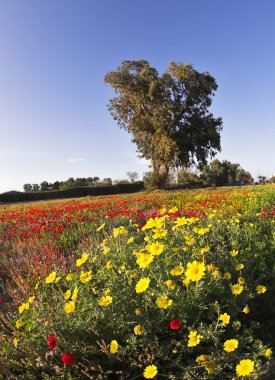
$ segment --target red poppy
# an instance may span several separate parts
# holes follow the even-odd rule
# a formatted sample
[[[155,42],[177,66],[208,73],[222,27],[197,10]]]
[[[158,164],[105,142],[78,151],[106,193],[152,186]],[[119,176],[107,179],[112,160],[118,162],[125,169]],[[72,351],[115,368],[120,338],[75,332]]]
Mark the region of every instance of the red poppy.
[[[3,300],[0,296],[0,304],[1,302],[2,304]]]
[[[66,365],[70,365],[74,364],[74,356],[71,354],[64,354],[61,359],[64,364]]]
[[[51,351],[57,344],[57,341],[55,337],[53,336],[48,336],[48,346]]]
[[[179,329],[181,325],[181,322],[178,320],[172,320],[170,323],[170,328],[174,330]]]

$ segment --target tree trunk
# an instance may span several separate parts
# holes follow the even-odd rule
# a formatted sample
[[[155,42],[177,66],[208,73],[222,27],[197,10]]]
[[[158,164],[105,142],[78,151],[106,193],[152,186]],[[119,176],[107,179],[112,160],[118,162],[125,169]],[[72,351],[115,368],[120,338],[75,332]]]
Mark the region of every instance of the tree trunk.
[[[151,160],[152,166],[153,176],[155,184],[158,188],[164,188],[165,185],[168,177],[169,171],[169,165],[165,164],[162,164],[162,165]]]
[[[166,164],[165,163],[162,167],[162,169],[160,181],[160,188],[164,188],[166,184],[167,179],[169,174],[169,166]]]

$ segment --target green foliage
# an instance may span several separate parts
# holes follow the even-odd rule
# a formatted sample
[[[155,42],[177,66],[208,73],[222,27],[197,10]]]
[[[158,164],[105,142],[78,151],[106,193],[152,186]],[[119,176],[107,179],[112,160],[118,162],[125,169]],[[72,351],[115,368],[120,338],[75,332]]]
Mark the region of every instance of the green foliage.
[[[154,173],[151,171],[144,173],[143,180],[145,189],[150,191],[158,188],[162,187],[163,183],[165,183],[167,178],[164,173]]]
[[[253,183],[253,179],[250,173],[242,168],[240,166],[238,163],[232,163],[224,159],[221,163],[217,158],[208,165],[201,166],[201,173],[200,177],[204,184],[209,185],[222,186],[236,184],[249,184]]]
[[[7,316],[2,314],[0,354],[1,369],[6,379],[88,379],[111,380],[142,379],[145,368],[153,363],[159,372],[155,379],[162,378],[188,380],[196,379],[214,380],[243,378],[236,375],[236,367],[242,358],[254,361],[254,370],[249,379],[261,379],[263,374],[268,370],[270,361],[265,351],[275,343],[272,333],[274,326],[275,306],[273,301],[275,277],[275,226],[271,211],[274,204],[274,189],[264,191],[253,187],[249,193],[234,191],[229,194],[224,192],[213,194],[214,203],[209,201],[211,192],[193,192],[190,198],[195,197],[195,206],[205,207],[204,212],[187,216],[176,206],[171,209],[163,208],[141,228],[125,218],[111,220],[104,217],[89,224],[89,229],[93,242],[83,251],[81,247],[75,252],[76,260],[68,271],[62,271],[58,265],[53,273],[48,273],[21,303],[29,305],[20,313],[12,308]],[[232,339],[238,340],[238,347],[230,353],[224,350],[224,342]],[[64,353],[74,354],[75,365],[63,365],[61,358]],[[150,279],[148,287],[137,293],[137,285],[140,279]],[[55,336],[58,344],[52,349],[48,348],[48,336]],[[180,193],[168,198],[176,205],[180,204]],[[195,332],[201,337],[191,344],[190,339],[191,332]],[[170,323],[174,320],[181,322],[179,328],[172,329]],[[161,296],[167,296],[168,304],[158,303]],[[233,285],[241,286],[242,290],[234,294]],[[107,304],[102,303],[103,297],[112,297]],[[119,344],[112,352],[111,347],[114,340]],[[259,285],[265,286],[266,291],[256,291]],[[223,323],[223,314],[230,316],[229,320]],[[191,273],[190,268],[196,264],[198,268]],[[182,199],[186,211],[187,202]],[[77,288],[77,295],[72,296]]]
[[[209,111],[214,93],[217,89],[216,80],[208,73],[199,73],[189,64],[170,62],[166,71],[161,75],[145,60],[137,61],[123,61],[120,67],[115,71],[107,73],[105,77],[105,82],[113,87],[117,95],[110,101],[109,110],[120,127],[126,130],[132,135],[133,141],[137,146],[139,155],[151,161],[153,173],[159,186],[163,186],[166,181],[170,168],[189,165],[196,162],[205,164],[208,156],[213,157],[220,148],[220,134],[222,123],[221,118],[215,118]]]
[[[72,188],[80,187],[95,186],[108,186],[112,185],[112,178],[104,178],[101,182],[99,177],[77,178],[70,177],[67,181],[55,181],[54,183],[50,183],[44,180],[40,185],[36,184],[30,185],[32,184],[24,184],[23,188],[25,192],[36,192],[40,191],[44,192],[49,191],[64,190]]]
[[[177,182],[178,184],[189,185],[197,185],[202,184],[202,181],[199,176],[196,172],[189,169],[187,169],[183,168],[179,170],[177,174]]]

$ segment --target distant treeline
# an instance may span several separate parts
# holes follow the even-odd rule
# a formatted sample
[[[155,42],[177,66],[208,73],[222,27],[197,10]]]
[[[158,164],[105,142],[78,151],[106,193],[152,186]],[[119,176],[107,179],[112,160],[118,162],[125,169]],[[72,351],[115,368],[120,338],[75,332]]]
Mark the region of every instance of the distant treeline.
[[[84,187],[112,186],[112,178],[105,178],[102,180],[98,177],[78,178],[74,179],[72,177],[65,181],[55,181],[54,183],[50,183],[46,181],[44,181],[39,184],[24,184],[23,188],[25,193],[34,192],[39,192],[39,191],[43,192],[61,190],[65,190],[73,188]]]
[[[1,194],[0,195],[0,202],[6,203],[13,202],[38,201],[43,200],[59,199],[80,197],[87,196],[94,196],[107,195],[128,193],[132,193],[140,191],[144,189],[144,185],[142,181],[138,181],[134,183],[122,183],[114,185],[106,186],[88,186],[76,187],[63,190],[28,192],[11,191]]]

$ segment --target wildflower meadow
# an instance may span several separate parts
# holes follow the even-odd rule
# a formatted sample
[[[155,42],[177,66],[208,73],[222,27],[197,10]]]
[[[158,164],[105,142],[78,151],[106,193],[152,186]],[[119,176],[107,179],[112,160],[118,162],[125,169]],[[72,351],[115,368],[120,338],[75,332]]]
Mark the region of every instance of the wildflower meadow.
[[[144,193],[83,198],[40,203],[0,206],[0,379],[239,379],[274,379],[275,307],[274,299],[275,267],[275,185],[247,187]]]

